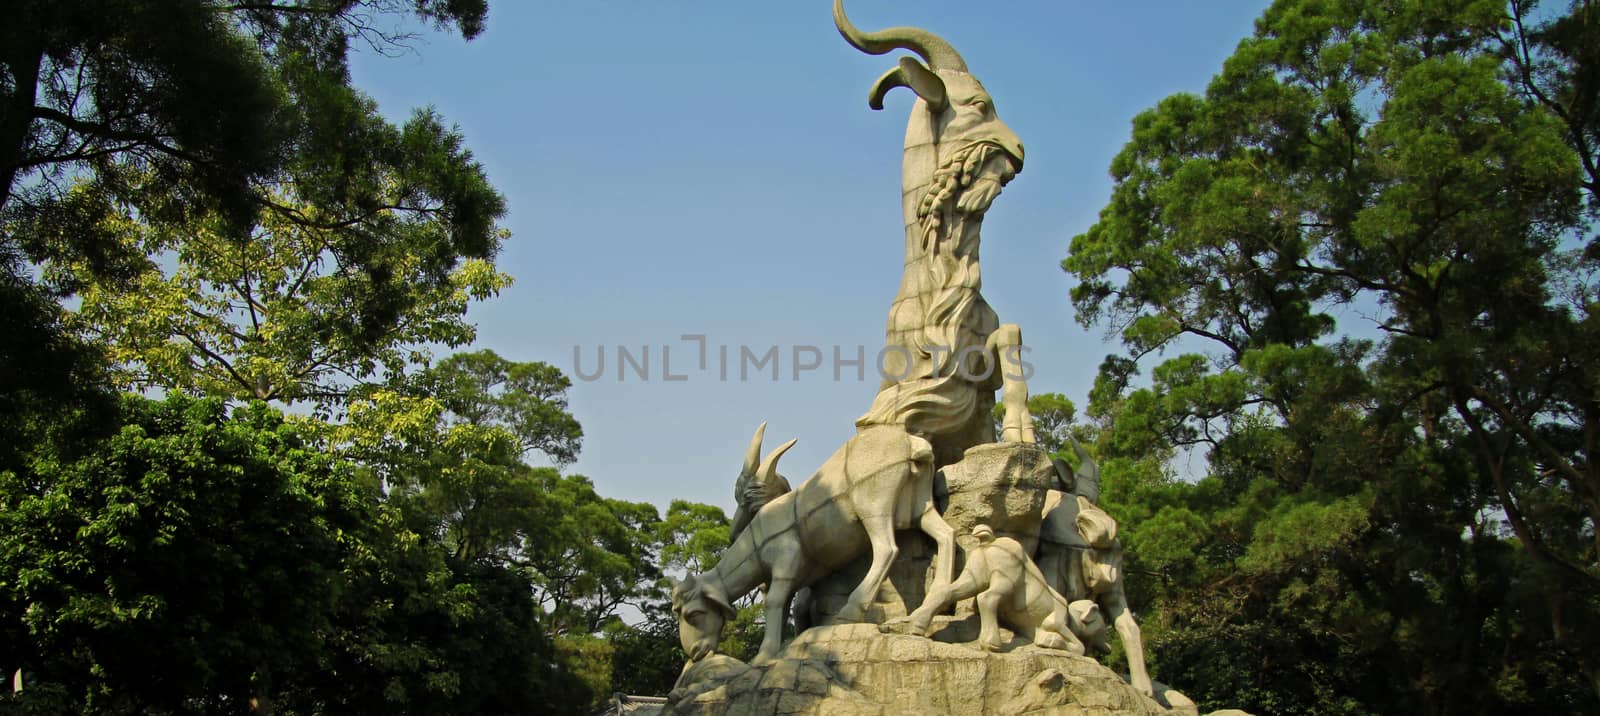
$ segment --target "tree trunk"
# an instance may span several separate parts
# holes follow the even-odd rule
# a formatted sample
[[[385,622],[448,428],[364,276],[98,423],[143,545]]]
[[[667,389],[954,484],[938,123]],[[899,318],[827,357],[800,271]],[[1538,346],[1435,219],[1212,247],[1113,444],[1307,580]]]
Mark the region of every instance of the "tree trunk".
[[[24,151],[33,118],[32,113],[37,96],[38,78],[43,58],[43,48],[21,47],[13,56],[5,58],[5,63],[13,77],[14,83],[12,94],[4,98],[3,108],[0,108],[0,209],[5,206],[12,191],[12,187],[24,158]]]

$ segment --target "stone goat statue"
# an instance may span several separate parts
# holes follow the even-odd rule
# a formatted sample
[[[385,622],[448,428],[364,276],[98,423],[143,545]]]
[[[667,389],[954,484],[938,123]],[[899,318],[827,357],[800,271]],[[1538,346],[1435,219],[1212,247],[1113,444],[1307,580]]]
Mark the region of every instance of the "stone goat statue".
[[[1018,136],[996,116],[992,97],[971,73],[961,55],[945,40],[923,29],[898,27],[870,33],[859,30],[845,17],[841,0],[834,1],[835,26],[853,47],[875,56],[899,49],[911,50],[927,64],[907,56],[875,82],[868,97],[872,109],[881,109],[888,90],[907,86],[919,96],[911,111],[904,143],[902,189],[905,230],[905,257],[902,281],[889,313],[882,364],[884,379],[872,406],[856,424],[899,424],[931,441],[938,466],[958,461],[967,448],[995,441],[991,416],[996,388],[1004,388],[1003,439],[1015,442],[1032,442],[1032,423],[1028,414],[1020,329],[1014,324],[1002,325],[980,293],[979,246],[982,217],[1005,184],[1022,168],[1023,148]]]
[[[837,617],[840,622],[858,621],[878,591],[897,552],[895,530],[917,526],[937,543],[935,587],[947,586],[951,579],[955,547],[953,530],[936,511],[933,498],[933,454],[929,443],[897,426],[882,425],[862,427],[812,477],[793,490],[776,495],[754,512],[712,570],[687,577],[673,589],[672,606],[679,619],[679,640],[692,663],[715,652],[725,622],[733,616],[732,602],[766,583],[765,613],[766,627],[757,662],[769,661],[780,654],[782,630],[795,591],[834,571],[869,549],[873,559],[866,575]],[[759,467],[753,479],[760,483],[777,477],[776,460],[787,444]],[[741,493],[763,494],[763,490],[746,483]],[[758,430],[752,454],[759,454],[761,434]]]
[[[1127,658],[1132,686],[1148,696],[1153,688],[1145,663],[1141,631],[1127,602],[1124,585],[1123,554],[1115,520],[1096,504],[1099,494],[1099,468],[1085,450],[1074,442],[1073,446],[1082,461],[1069,492],[1054,490],[1048,492],[1042,515],[1037,564],[1047,583],[1068,600],[1092,600],[1100,607],[1102,616],[1114,627]]]
[[[1064,650],[1075,655],[1085,655],[1085,641],[1098,650],[1104,649],[1104,626],[1096,604],[1088,600],[1070,602],[1051,586],[1018,541],[1007,537],[998,537],[988,525],[978,524],[972,531],[978,545],[966,551],[966,562],[961,574],[947,589],[931,591],[921,606],[910,615],[893,621],[886,628],[906,622],[911,633],[925,635],[929,632],[932,618],[958,600],[975,597],[981,624],[978,644],[990,652],[1003,647],[998,626],[1002,621],[1038,646]]]

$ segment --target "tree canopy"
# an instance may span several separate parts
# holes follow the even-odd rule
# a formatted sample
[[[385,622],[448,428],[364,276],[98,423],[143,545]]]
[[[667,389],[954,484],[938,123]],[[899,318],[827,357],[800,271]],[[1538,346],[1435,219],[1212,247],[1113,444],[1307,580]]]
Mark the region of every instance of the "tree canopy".
[[[1600,665],[1590,654],[1600,623],[1600,500],[1600,377],[1595,373],[1600,201],[1596,196],[1595,13],[1582,2],[1563,11],[1525,3],[1281,0],[1265,13],[1202,95],[1176,94],[1134,119],[1132,139],[1113,162],[1114,193],[1096,225],[1074,239],[1064,268],[1080,280],[1071,294],[1081,323],[1109,325],[1129,351],[1105,360],[1088,411],[1100,426],[1105,492],[1131,526],[1125,540],[1139,567],[1160,577],[1142,598],[1156,617],[1153,660],[1174,683],[1205,684],[1203,697],[1254,711],[1315,713],[1572,711],[1595,708]],[[1207,461],[1198,484],[1176,482],[1167,461],[1177,449],[1198,451]]]
[[[474,261],[491,260],[505,234],[495,225],[505,206],[454,130],[428,109],[395,127],[350,82],[346,56],[355,42],[385,53],[408,47],[407,16],[458,30],[469,39],[482,31],[487,5],[480,2],[225,3],[200,0],[147,2],[27,0],[8,8],[0,49],[0,268],[17,290],[52,297],[87,291],[92,327],[118,343],[111,358],[143,376],[140,388],[191,379],[252,397],[291,400],[328,391],[330,373],[354,373],[357,381],[395,359],[390,348],[409,341],[467,342],[471,332],[437,315],[434,302],[493,292],[504,278]],[[5,334],[10,347],[61,342],[70,332],[46,305]],[[159,260],[171,255],[179,266],[166,281],[152,276]],[[187,362],[211,369],[184,374]]]

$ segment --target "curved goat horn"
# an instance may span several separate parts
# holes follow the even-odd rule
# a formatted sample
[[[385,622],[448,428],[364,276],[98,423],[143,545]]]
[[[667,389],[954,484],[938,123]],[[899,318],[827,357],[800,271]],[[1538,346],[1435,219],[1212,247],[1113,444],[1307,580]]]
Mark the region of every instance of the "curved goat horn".
[[[933,33],[919,28],[905,27],[894,27],[870,33],[863,32],[854,26],[845,15],[842,4],[843,0],[835,0],[833,11],[834,21],[842,36],[854,47],[866,53],[876,55],[884,54],[895,49],[908,49],[922,57],[934,71],[945,69],[965,72],[967,67],[961,55],[946,41]]]
[[[763,422],[755,432],[749,445],[741,471],[741,475],[754,475],[757,470],[765,430],[767,423]]]
[[[784,453],[797,443],[797,439],[792,439],[771,452],[761,464],[757,474],[759,479],[764,483],[777,476],[776,469],[777,463]]]
[[[898,65],[881,76],[873,85],[869,95],[869,107],[874,110],[880,110],[884,108],[883,100],[888,91],[896,87],[908,87],[925,100],[933,112],[940,112],[945,108],[947,100],[946,87],[939,77],[911,57],[901,57]]]

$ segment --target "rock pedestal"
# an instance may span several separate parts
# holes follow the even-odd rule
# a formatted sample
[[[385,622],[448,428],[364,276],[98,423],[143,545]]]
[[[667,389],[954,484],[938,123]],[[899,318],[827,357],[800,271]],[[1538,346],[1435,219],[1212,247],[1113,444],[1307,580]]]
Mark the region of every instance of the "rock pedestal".
[[[1056,486],[1056,472],[1049,455],[1041,446],[1029,443],[992,443],[969,448],[961,461],[945,466],[936,474],[934,487],[936,504],[945,521],[955,530],[957,542],[965,550],[976,546],[970,530],[978,524],[987,524],[997,536],[1015,538],[1030,555],[1037,547],[1047,493]]]
[[[662,714],[716,716],[727,714],[884,714],[972,714],[1089,716],[1198,714],[1192,704],[1171,710],[1134,690],[1119,676],[1092,659],[1039,648],[1014,637],[1003,652],[987,652],[965,644],[953,644],[917,636],[881,633],[875,625],[855,624],[812,628],[793,639],[779,659],[754,668],[725,657],[714,657],[694,666],[705,673],[687,675],[695,683],[670,695]]]

